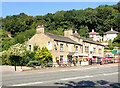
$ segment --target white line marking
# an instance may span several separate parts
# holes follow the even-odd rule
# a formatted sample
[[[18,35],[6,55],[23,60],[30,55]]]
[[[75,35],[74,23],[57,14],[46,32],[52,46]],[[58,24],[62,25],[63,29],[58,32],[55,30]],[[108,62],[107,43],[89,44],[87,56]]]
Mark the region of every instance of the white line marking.
[[[62,80],[67,80],[76,79],[85,78],[94,77],[92,76],[83,76],[79,77],[69,78],[59,79]]]
[[[103,74],[104,75],[111,75],[118,74],[118,72],[115,72],[115,73]]]
[[[72,80],[77,79],[88,78],[97,76],[106,75],[111,75],[118,74],[118,72],[116,72],[114,73],[103,74],[99,74],[90,76],[89,75],[87,76],[83,76],[71,78],[67,78],[61,79],[59,80]]]
[[[35,82],[33,83],[29,83],[21,84],[11,85],[14,86],[22,86],[31,85],[43,83],[44,82]]]

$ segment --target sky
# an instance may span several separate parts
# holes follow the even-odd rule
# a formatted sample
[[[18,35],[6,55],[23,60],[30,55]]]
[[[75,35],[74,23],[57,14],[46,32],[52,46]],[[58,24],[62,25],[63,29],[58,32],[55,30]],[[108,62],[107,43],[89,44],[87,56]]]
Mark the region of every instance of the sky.
[[[64,10],[65,11],[74,9],[76,10],[85,9],[89,7],[91,8],[95,8],[99,6],[100,5],[114,5],[118,3],[119,2],[2,2],[2,17],[5,18],[7,16],[17,15],[24,12],[26,14],[30,16],[46,15],[48,13],[54,13],[58,11]]]

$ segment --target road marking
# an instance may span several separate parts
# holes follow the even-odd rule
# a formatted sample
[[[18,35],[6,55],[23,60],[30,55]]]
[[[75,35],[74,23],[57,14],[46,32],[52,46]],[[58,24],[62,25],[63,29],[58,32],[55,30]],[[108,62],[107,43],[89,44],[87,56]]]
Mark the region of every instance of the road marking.
[[[21,84],[11,85],[14,86],[22,86],[31,85],[43,83],[44,82],[35,82],[33,83],[34,82],[30,83]]]
[[[88,76],[90,75],[86,76],[83,76],[79,77],[69,78],[59,79],[62,80],[67,80],[76,79],[85,78],[94,77],[92,76]]]
[[[104,75],[111,75],[118,74],[118,72],[115,72],[115,73],[103,74]]]
[[[104,75],[111,75],[118,74],[118,72],[113,73],[103,74],[92,75],[90,77],[89,75],[85,76],[75,77],[71,78],[67,78],[61,79],[59,80],[69,80],[80,79],[93,77]]]

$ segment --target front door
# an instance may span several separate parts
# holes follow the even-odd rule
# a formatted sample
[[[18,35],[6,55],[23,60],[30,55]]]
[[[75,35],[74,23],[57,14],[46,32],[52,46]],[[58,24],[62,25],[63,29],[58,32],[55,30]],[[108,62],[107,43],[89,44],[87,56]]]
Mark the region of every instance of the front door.
[[[67,56],[69,63],[72,63],[72,56],[70,55]]]

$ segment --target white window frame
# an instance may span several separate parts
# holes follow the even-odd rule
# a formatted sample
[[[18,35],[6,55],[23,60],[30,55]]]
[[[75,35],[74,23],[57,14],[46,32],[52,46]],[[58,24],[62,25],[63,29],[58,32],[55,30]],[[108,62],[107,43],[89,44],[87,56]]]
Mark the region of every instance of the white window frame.
[[[60,51],[64,51],[63,47],[64,49],[64,45],[63,44],[60,44]],[[62,48],[61,46],[62,45]]]
[[[76,46],[75,51],[78,52],[78,46]]]

